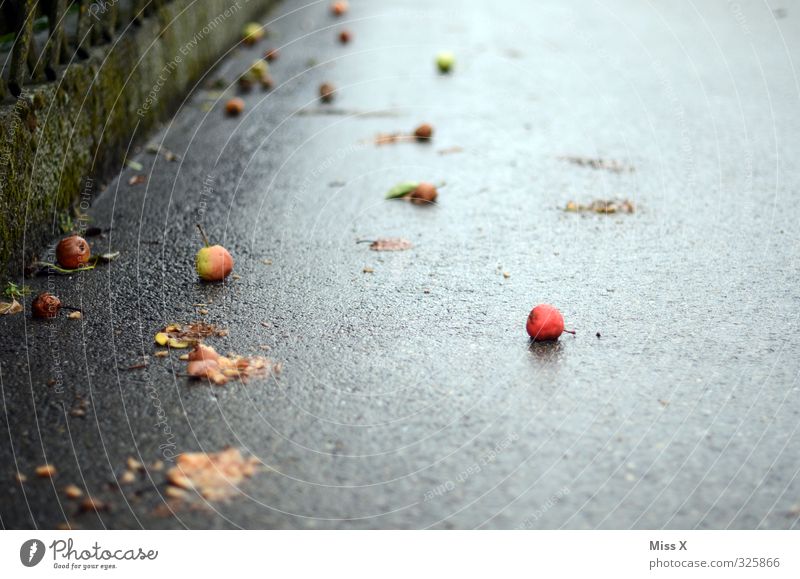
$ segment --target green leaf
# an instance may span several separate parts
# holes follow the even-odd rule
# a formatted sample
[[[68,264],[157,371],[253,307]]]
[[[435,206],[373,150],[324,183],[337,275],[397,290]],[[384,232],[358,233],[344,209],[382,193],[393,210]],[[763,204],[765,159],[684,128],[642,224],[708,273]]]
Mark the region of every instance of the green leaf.
[[[418,187],[419,183],[414,181],[409,181],[405,182],[402,182],[396,185],[389,190],[386,195],[386,199],[392,199],[402,197],[409,194]]]
[[[134,170],[138,171],[142,171],[144,168],[142,164],[136,161],[131,160],[127,160],[126,162],[127,166]]]

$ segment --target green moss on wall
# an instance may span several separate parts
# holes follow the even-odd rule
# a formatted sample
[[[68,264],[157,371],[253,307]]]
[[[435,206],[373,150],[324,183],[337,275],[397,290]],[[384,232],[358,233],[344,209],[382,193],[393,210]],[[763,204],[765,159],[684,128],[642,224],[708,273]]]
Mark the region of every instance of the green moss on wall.
[[[64,69],[57,82],[28,86],[17,101],[0,106],[0,269],[11,275],[21,271],[58,231],[59,218],[81,196],[82,186],[88,177],[99,180],[118,170],[135,129],[139,138],[170,115],[192,85],[222,53],[239,40],[243,25],[262,13],[272,4],[271,0],[207,0],[201,3],[190,0],[174,0],[161,8],[156,15],[145,20],[141,26],[108,46],[95,48],[88,59]],[[162,75],[168,77],[161,84],[155,99],[150,94]]]

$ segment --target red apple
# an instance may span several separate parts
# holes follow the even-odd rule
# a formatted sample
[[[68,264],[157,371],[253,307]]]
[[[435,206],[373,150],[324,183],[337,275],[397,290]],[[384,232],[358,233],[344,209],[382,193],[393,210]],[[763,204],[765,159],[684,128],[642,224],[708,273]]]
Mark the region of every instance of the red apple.
[[[564,330],[564,320],[562,315],[557,308],[548,304],[540,304],[533,308],[530,313],[527,320],[526,327],[527,332],[533,341],[552,341],[557,340],[564,331],[575,334],[574,330]]]

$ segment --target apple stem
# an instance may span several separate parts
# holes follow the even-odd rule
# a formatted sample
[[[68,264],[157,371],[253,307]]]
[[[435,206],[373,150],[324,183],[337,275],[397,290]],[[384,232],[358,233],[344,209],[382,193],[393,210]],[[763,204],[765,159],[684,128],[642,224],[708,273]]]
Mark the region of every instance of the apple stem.
[[[196,224],[199,231],[204,242],[206,247],[209,247],[210,245],[209,241],[200,224]]]
[[[569,333],[573,335],[576,335],[576,331],[574,330],[570,330],[564,329],[566,330],[562,330],[566,333]]]

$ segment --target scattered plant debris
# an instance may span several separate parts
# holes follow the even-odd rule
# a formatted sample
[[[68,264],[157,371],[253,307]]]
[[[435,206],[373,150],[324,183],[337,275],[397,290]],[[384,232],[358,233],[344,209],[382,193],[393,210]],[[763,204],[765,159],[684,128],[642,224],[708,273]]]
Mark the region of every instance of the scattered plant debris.
[[[176,458],[176,464],[166,472],[168,484],[179,491],[194,491],[207,500],[216,501],[228,499],[238,494],[238,487],[245,479],[250,478],[258,471],[259,461],[254,457],[245,458],[238,449],[229,448],[216,453],[197,452],[180,454]],[[172,498],[188,498],[189,494],[182,492],[171,492]]]
[[[146,182],[146,176],[142,174],[138,174],[140,175],[135,175],[131,176],[128,180],[128,184],[132,186],[142,184]]]
[[[271,48],[266,51],[264,55],[264,59],[268,62],[272,62],[278,59],[280,54],[278,49],[274,48]]]
[[[352,39],[352,35],[350,31],[348,30],[343,30],[339,32],[338,38],[341,44],[348,44],[351,40]]]
[[[634,172],[634,168],[630,166],[622,164],[615,160],[608,160],[600,158],[592,158],[576,156],[563,156],[558,158],[579,166],[600,170],[605,170],[616,173],[630,172]]]
[[[377,251],[402,251],[407,250],[413,247],[413,244],[409,241],[403,238],[380,238],[373,240],[368,240],[360,241],[357,243],[370,242],[369,250]]]
[[[635,207],[632,201],[626,199],[622,200],[595,200],[587,205],[581,204],[574,201],[569,201],[563,209],[567,212],[591,212],[601,214],[607,214],[624,213],[631,214],[635,212]]]
[[[57,473],[56,467],[51,464],[42,464],[44,465],[37,466],[35,470],[36,475],[41,478],[53,478]]]
[[[234,356],[220,356],[212,347],[202,344],[197,344],[188,357],[187,373],[190,377],[198,379],[204,378],[219,386],[223,385],[232,379],[245,382],[251,377],[263,375],[268,372],[279,373],[281,369],[280,364],[277,364],[266,358],[258,356],[250,357]]]

